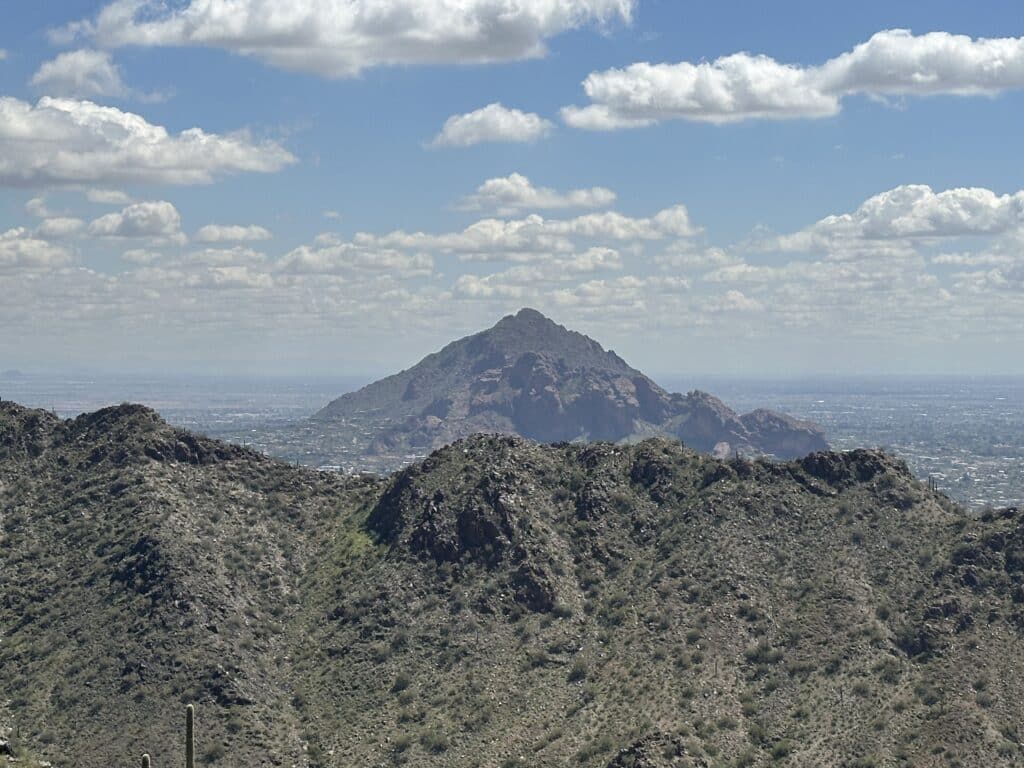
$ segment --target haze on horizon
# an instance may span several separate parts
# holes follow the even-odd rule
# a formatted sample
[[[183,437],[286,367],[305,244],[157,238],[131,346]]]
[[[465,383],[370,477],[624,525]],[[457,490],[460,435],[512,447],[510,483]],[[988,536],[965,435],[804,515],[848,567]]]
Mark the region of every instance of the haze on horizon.
[[[170,7],[152,0],[84,0],[57,4],[13,4],[0,37],[0,369],[373,374],[409,367],[425,354],[528,305],[614,349],[632,365],[654,374],[697,372],[739,375],[1024,373],[1024,195],[1018,148],[1024,100],[1024,32],[1017,2],[850,5],[777,2],[753,9],[738,0],[703,7],[646,0],[347,0],[299,0],[270,18],[255,0],[189,1]]]

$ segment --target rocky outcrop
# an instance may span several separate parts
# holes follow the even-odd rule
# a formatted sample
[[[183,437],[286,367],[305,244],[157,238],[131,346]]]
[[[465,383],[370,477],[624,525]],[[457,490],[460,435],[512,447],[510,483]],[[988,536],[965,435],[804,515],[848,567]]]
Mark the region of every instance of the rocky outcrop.
[[[502,574],[506,585],[516,601],[532,611],[550,611],[556,603],[557,593],[550,566],[555,557],[547,543],[538,533],[523,499],[529,494],[529,475],[521,471],[492,471],[466,485],[438,470],[438,465],[450,464],[450,447],[430,461],[406,469],[396,475],[368,517],[367,528],[398,557],[410,556],[443,564],[477,565]],[[472,449],[492,453],[495,444],[512,451],[522,450],[525,444],[515,439],[479,436]]]

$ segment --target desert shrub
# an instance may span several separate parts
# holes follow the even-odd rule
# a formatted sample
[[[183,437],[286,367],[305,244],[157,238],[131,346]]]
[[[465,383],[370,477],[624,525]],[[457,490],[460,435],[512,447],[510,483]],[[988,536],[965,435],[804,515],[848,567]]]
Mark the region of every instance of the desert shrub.
[[[776,760],[786,757],[792,753],[795,748],[794,742],[788,739],[783,739],[773,744],[771,751],[772,758]]]
[[[400,693],[406,690],[411,685],[412,679],[406,672],[400,672],[397,676],[390,690],[393,693]]]
[[[569,682],[576,682],[585,679],[587,675],[587,670],[586,665],[582,659],[577,659],[573,664],[568,674],[567,678]]]
[[[422,746],[429,752],[436,754],[444,753],[449,747],[449,742],[447,736],[437,728],[429,728],[422,731],[419,739]]]
[[[748,662],[756,664],[774,664],[780,661],[782,657],[781,651],[772,647],[769,643],[762,641],[753,646],[749,647],[745,652],[745,657]]]

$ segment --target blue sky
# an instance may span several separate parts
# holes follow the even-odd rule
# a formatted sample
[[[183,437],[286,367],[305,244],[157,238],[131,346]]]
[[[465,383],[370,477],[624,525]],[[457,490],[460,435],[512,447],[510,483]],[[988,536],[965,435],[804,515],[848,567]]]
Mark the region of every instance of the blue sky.
[[[1024,200],[1019,142],[1024,105],[1024,12],[1016,2],[698,3],[616,0],[401,0],[406,12],[375,26],[382,4],[371,0],[300,0],[275,19],[266,0],[241,0],[224,16],[225,0],[184,0],[170,4],[118,2],[7,3],[0,46],[0,287],[6,295],[0,356],[15,366],[381,373],[407,364],[449,339],[488,325],[525,304],[596,337],[648,371],[774,375],[840,372],[1024,372]],[[167,141],[120,134],[125,114],[167,134]],[[201,142],[178,135],[201,128]]]

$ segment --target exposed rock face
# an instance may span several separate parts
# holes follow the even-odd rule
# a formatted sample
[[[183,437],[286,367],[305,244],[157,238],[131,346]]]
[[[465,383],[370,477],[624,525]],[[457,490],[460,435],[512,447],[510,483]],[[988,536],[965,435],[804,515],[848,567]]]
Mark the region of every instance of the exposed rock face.
[[[762,409],[741,417],[716,398],[706,393],[671,394],[593,340],[558,325],[534,310],[524,309],[485,332],[455,342],[408,370],[332,401],[314,418],[340,431],[357,421],[372,432],[366,449],[373,454],[424,452],[479,431],[515,434],[541,442],[584,440],[620,441],[642,436],[662,435],[675,437],[703,452],[769,454],[781,457],[800,456],[829,447],[815,425]]]

